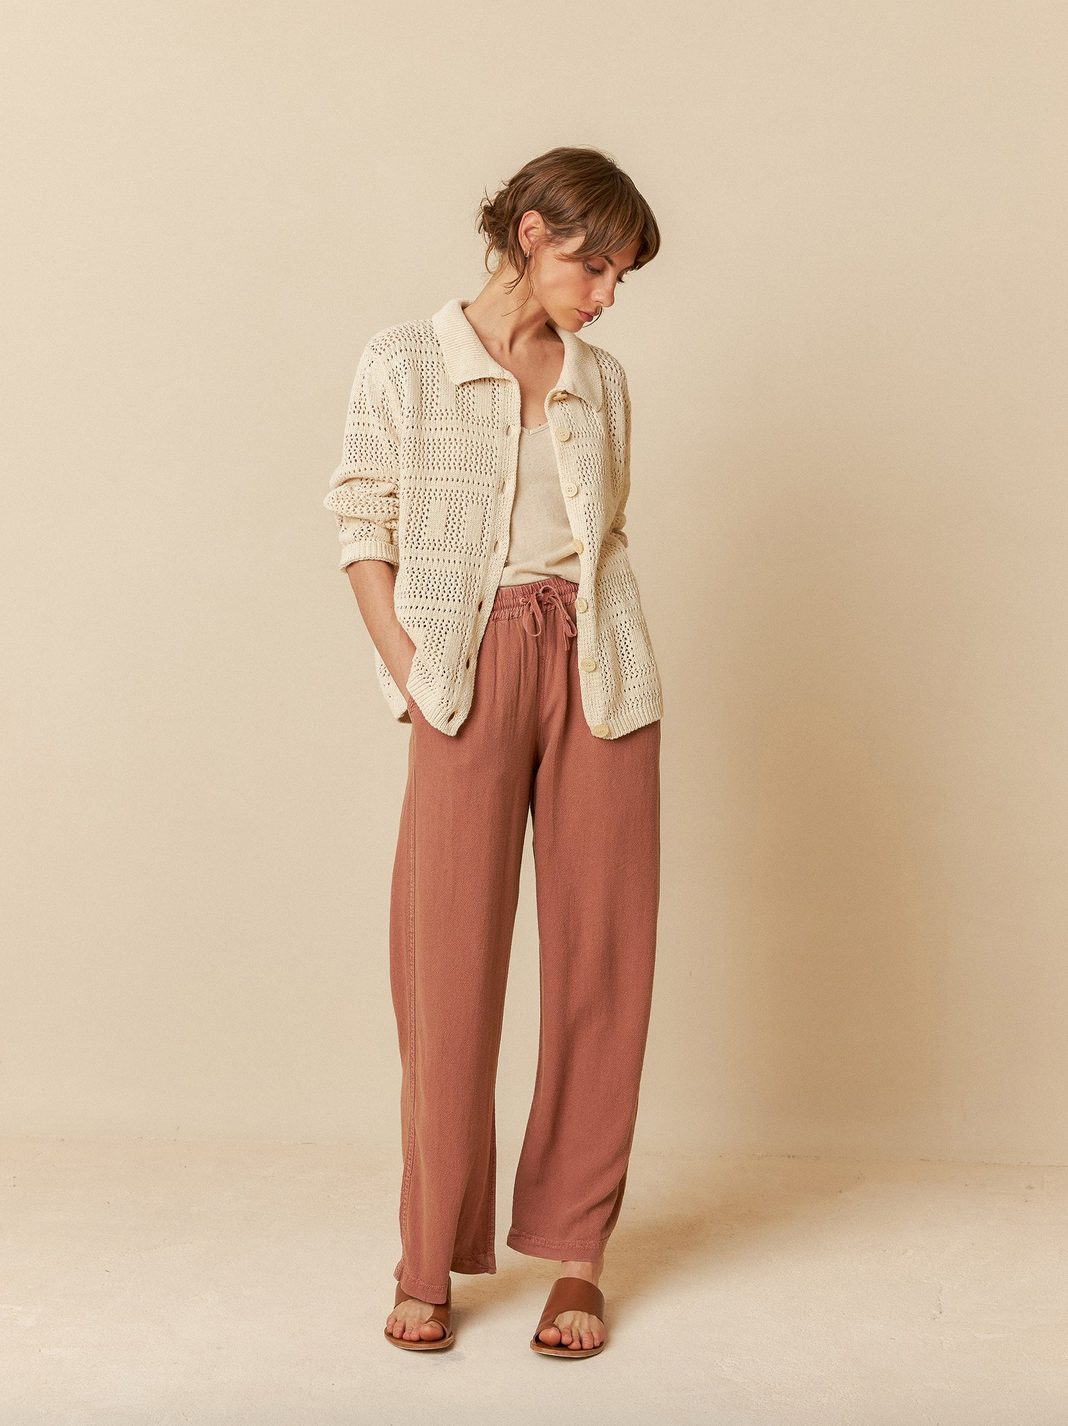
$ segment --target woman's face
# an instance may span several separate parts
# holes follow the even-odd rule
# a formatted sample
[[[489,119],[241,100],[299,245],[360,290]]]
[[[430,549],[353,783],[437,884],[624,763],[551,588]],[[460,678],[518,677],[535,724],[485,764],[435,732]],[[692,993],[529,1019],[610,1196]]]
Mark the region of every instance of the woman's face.
[[[619,278],[635,261],[638,249],[636,241],[626,248],[606,256],[571,257],[582,244],[582,234],[555,244],[547,237],[539,215],[523,215],[538,219],[531,236],[537,242],[532,268],[528,268],[535,298],[557,326],[576,332],[596,317],[602,309],[613,305],[615,288]],[[518,295],[529,290],[524,279],[516,290]],[[522,225],[519,232],[527,247]]]

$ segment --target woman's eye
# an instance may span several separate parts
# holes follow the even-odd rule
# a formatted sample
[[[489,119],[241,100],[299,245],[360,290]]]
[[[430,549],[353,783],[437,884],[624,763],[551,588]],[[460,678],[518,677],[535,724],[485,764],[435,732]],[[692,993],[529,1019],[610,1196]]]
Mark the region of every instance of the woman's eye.
[[[594,267],[587,262],[585,265],[587,271],[595,275],[600,275],[604,270]]]

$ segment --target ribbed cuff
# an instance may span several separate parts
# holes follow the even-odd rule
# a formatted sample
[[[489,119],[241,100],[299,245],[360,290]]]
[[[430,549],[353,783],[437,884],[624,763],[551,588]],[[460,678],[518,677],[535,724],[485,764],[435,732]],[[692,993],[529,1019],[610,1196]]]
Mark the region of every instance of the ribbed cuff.
[[[399,566],[399,552],[397,546],[386,541],[372,539],[346,544],[342,549],[340,568],[344,569],[350,564],[359,560],[368,559],[382,560]]]

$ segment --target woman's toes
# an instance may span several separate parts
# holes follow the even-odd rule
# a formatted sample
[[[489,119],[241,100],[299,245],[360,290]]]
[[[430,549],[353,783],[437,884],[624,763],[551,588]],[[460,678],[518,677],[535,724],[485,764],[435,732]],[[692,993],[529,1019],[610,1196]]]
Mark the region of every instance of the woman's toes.
[[[409,1323],[408,1335],[410,1340],[417,1341],[427,1341],[436,1339],[445,1334],[440,1324],[425,1319],[421,1320],[417,1318]]]
[[[417,1317],[408,1318],[403,1312],[403,1303],[400,1308],[387,1317],[386,1330],[395,1338],[414,1342],[436,1340],[446,1335],[442,1324]]]
[[[542,1329],[539,1335],[539,1340],[549,1346],[562,1346],[575,1350],[588,1350],[601,1344],[605,1337],[598,1319],[585,1314],[580,1317],[574,1314],[561,1314],[563,1321],[559,1320]]]
[[[604,1339],[595,1324],[599,1324],[599,1320],[587,1314],[583,1314],[583,1318],[575,1323],[572,1331],[570,1344],[577,1350],[589,1350],[598,1345]]]

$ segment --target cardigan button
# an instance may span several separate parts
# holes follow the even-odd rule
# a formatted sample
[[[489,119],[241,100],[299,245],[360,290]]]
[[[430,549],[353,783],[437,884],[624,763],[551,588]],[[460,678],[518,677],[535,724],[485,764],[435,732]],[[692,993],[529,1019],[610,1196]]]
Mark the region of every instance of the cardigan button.
[[[557,390],[552,393],[549,400],[553,403],[564,401],[568,399],[568,395],[569,393],[563,390]]]
[[[573,542],[573,547],[576,552],[580,553],[584,550],[584,545],[582,539],[575,539]]]
[[[578,494],[578,486],[573,483],[568,483],[565,487],[565,491],[568,496],[573,497]]]
[[[586,671],[594,671],[598,667],[598,663],[596,659],[587,657],[580,660],[580,667]]]
[[[557,440],[561,442],[565,442],[571,439],[572,432],[569,428],[565,427],[556,428],[555,435]]]
[[[575,604],[577,612],[581,613],[586,612],[588,605],[587,600],[583,597],[576,597]]]
[[[610,731],[609,726],[605,724],[597,724],[592,730],[595,736],[602,738],[608,738]]]
[[[505,427],[505,433],[506,437],[510,437],[513,431],[513,427],[510,424]]]

